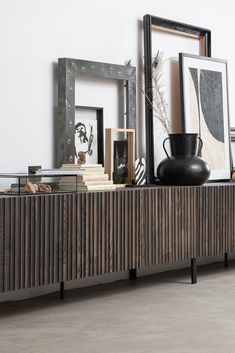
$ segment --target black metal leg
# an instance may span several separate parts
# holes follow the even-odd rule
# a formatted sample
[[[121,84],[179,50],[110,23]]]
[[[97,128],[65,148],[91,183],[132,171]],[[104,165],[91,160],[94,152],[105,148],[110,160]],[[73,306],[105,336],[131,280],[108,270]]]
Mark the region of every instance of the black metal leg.
[[[191,282],[192,284],[196,284],[197,282],[197,269],[196,262],[196,258],[191,258]]]
[[[64,282],[60,282],[60,299],[64,299]]]
[[[224,266],[227,267],[228,267],[228,253],[225,253],[224,256]]]
[[[137,273],[136,269],[130,269],[129,272],[129,278],[130,280],[137,279]]]

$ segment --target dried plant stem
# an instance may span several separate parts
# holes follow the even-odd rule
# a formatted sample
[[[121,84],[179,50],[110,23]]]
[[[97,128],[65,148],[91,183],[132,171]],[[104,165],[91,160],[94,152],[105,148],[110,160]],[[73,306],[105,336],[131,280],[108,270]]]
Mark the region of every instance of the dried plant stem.
[[[139,89],[145,97],[147,101],[151,107],[153,112],[153,116],[156,120],[160,122],[161,125],[165,132],[170,133],[171,131],[170,125],[168,117],[168,106],[165,100],[163,88],[162,79],[163,75],[162,71],[164,62],[163,61],[163,52],[158,51],[152,61],[152,68],[151,66],[152,74],[152,79],[151,86],[149,83],[149,90],[145,91],[137,81],[137,84]],[[130,66],[131,61],[129,60],[126,64],[126,66]]]
[[[162,75],[163,63],[163,53],[158,51],[156,55],[153,59],[152,66],[152,100],[151,104],[153,111],[153,116],[159,121],[166,132],[169,133],[170,131],[170,125],[168,117],[168,106],[166,102],[164,97],[164,93],[162,90],[162,82],[161,84],[163,73]]]

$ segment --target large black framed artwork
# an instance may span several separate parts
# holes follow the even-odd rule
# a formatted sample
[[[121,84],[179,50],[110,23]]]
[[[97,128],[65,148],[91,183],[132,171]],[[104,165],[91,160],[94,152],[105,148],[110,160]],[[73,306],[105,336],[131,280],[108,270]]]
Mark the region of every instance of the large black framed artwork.
[[[152,68],[153,54],[154,56],[153,49],[154,45],[158,47],[159,34],[167,34],[166,46],[176,48],[174,55],[177,61],[174,66],[178,71],[178,53],[184,50],[190,53],[187,49],[177,50],[178,37],[187,39],[190,38],[198,44],[198,50],[197,54],[209,57],[211,56],[211,34],[210,30],[203,28],[154,16],[148,14],[143,17],[144,25],[144,70],[145,92],[145,113],[146,135],[146,162],[147,182],[152,183],[156,182],[157,178],[156,174],[158,154],[163,152],[158,150],[162,147],[156,147],[156,136],[154,131],[155,127],[153,109],[153,88],[152,84],[153,80],[152,73]],[[172,77],[172,83],[175,85],[170,88],[172,96],[178,94],[177,99],[179,101],[177,104],[180,111],[180,91],[179,72],[177,77]],[[172,132],[180,132],[173,129]],[[163,146],[159,142],[157,146]],[[161,136],[162,141],[165,136]],[[171,65],[170,70],[173,69]],[[179,110],[179,116],[181,115]]]
[[[223,60],[180,53],[179,55],[181,86],[182,108],[182,121],[183,131],[187,133],[198,133],[203,142],[203,146],[201,154],[202,158],[208,163],[211,169],[211,173],[210,180],[230,180],[232,167],[231,162],[231,152],[230,129],[229,118],[227,62]]]
[[[123,90],[125,98],[125,122],[126,128],[136,129],[136,68],[131,66],[120,65],[69,58],[60,58],[58,61],[58,122],[57,133],[56,164],[59,166],[64,163],[75,163],[76,159],[75,150],[75,80],[81,77],[108,79],[117,80],[122,83]]]

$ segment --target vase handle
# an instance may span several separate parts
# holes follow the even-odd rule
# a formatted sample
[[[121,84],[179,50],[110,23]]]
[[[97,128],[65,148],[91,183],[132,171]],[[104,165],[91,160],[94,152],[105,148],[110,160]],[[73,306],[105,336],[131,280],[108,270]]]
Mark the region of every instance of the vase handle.
[[[200,154],[203,146],[203,142],[202,139],[198,136],[197,137],[199,141],[199,145],[197,155],[198,157]]]
[[[165,146],[165,142],[169,139],[171,138],[169,137],[168,137],[164,139],[163,144],[163,148],[165,152],[168,159],[170,159],[170,158],[167,151]]]

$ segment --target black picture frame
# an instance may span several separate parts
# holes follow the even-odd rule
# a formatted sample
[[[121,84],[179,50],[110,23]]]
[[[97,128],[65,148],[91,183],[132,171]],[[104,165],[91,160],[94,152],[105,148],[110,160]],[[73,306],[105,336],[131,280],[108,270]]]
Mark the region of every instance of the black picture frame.
[[[198,133],[204,143],[201,156],[208,163],[211,168],[211,175],[209,181],[229,181],[231,178],[231,174],[233,167],[231,149],[231,136],[229,112],[228,81],[228,64],[226,60],[183,53],[179,53],[180,76],[182,124],[183,133]]]
[[[101,107],[80,106],[78,106],[76,105],[75,108],[75,113],[76,111],[76,110],[93,111],[97,112],[96,113],[97,127],[97,158],[98,156],[97,162],[98,164],[102,164],[104,167],[104,136],[103,117],[103,108]],[[76,149],[76,144],[74,145],[75,149]]]
[[[68,58],[58,58],[58,116],[56,154],[56,165],[59,166],[64,163],[74,163],[74,131],[75,109],[75,80],[81,76],[99,78],[111,79],[121,81],[123,82],[123,89],[125,92],[125,106],[126,128],[136,129],[136,68],[131,66],[106,63]]]
[[[154,168],[154,157],[155,153],[154,148],[154,140],[153,117],[153,111],[151,103],[153,102],[152,95],[152,27],[154,27],[168,32],[181,34],[187,36],[191,36],[199,39],[203,56],[211,57],[211,30],[183,23],[174,21],[167,19],[146,14],[143,18],[144,40],[144,67],[145,89],[145,105],[146,151],[146,173],[147,183],[155,183],[157,178],[155,177]]]

